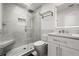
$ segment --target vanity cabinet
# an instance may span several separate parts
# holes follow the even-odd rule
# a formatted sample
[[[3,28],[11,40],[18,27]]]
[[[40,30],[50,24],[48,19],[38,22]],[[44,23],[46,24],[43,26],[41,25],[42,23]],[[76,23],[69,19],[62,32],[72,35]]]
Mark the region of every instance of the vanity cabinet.
[[[50,36],[48,38],[48,55],[51,56],[57,56],[61,55],[61,54],[60,50],[61,52],[60,48],[61,50],[59,42],[56,41],[58,41],[57,38],[58,37],[54,37]]]
[[[62,47],[62,56],[79,56],[79,51],[75,50],[70,48]]]
[[[79,40],[75,38],[74,39],[66,37],[68,38],[65,37],[63,37],[61,36],[62,37],[56,36],[52,36],[54,35],[50,36],[49,34],[48,39],[48,55],[51,56],[79,56]]]
[[[50,56],[54,55],[52,56],[58,56],[59,52],[58,51],[59,46],[60,45],[56,44],[49,43],[48,50],[48,55]]]

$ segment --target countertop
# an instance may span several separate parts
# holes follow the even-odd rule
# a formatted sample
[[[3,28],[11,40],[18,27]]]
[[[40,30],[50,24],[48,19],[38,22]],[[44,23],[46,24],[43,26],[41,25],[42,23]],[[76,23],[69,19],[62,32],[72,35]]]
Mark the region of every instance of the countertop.
[[[52,36],[61,37],[68,38],[72,39],[79,40],[79,34],[71,34],[59,33],[49,33],[48,36]]]

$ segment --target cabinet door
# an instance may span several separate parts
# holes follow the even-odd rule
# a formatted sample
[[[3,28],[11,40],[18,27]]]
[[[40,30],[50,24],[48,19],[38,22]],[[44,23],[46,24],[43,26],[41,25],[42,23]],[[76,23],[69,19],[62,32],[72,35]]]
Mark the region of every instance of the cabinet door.
[[[48,56],[58,56],[59,53],[58,52],[59,45],[51,43],[48,43]]]
[[[62,56],[79,56],[79,51],[72,49],[64,47],[62,47]]]

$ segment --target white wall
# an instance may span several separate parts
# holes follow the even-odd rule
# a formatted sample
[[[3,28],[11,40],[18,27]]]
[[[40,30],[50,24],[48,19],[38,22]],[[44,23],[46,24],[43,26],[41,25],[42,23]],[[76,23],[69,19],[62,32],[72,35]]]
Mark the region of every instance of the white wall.
[[[56,19],[57,13],[56,15],[57,11],[56,8],[52,3],[48,3],[50,4],[47,4],[43,6],[42,7],[40,13],[43,13],[48,11],[52,11],[53,12],[53,16],[48,16],[43,19],[41,17],[41,39],[45,41],[47,41],[47,37],[45,37],[49,34],[48,33],[54,32],[54,31],[56,24]]]
[[[53,16],[49,16],[44,18],[43,20],[41,17],[41,29],[44,30],[53,30],[55,26],[55,19],[56,13],[56,9],[53,4],[47,4],[45,5],[41,8],[40,14],[41,13],[43,13],[48,11],[52,11],[53,12]]]
[[[36,36],[38,40],[42,39],[43,37],[41,36],[46,35],[48,34],[46,33],[53,32],[54,31],[55,25],[55,21],[56,17],[55,19],[56,13],[56,9],[53,4],[49,4],[51,3],[47,4],[46,4],[42,6],[42,7],[38,9],[35,15],[34,24],[35,22],[35,28],[37,28],[35,32],[36,32],[35,38]],[[53,11],[53,16],[49,16],[43,19],[41,17],[39,14],[39,13],[43,13],[47,11]],[[36,19],[36,20],[35,21],[35,19]],[[37,34],[38,34],[38,35],[37,36]],[[41,38],[40,39],[40,37],[41,37]]]
[[[30,18],[31,13],[30,15],[27,11],[27,10],[15,4],[5,4],[7,3],[3,4],[3,23],[7,24],[4,26],[3,27],[3,33],[7,40],[8,39],[14,39],[16,42],[15,47],[21,46],[22,45],[27,44],[27,33],[23,30],[25,29],[25,25],[27,25],[27,22]],[[22,18],[26,19],[26,24],[23,22],[18,22],[18,18]],[[27,17],[27,15],[28,15],[28,16]]]
[[[53,32],[53,31],[55,27],[55,23],[56,17],[55,19],[56,13],[56,9],[52,3],[50,4],[51,3],[47,4],[44,4],[46,5],[42,6],[40,13],[43,13],[48,11],[52,11],[53,12],[53,16],[48,16],[43,19],[41,17],[41,33],[44,34],[51,32]]]

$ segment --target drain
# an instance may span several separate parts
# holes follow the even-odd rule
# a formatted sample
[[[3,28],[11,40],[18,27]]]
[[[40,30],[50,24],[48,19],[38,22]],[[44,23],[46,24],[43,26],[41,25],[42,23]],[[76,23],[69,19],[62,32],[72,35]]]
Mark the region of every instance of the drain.
[[[27,48],[22,48],[25,50]]]

